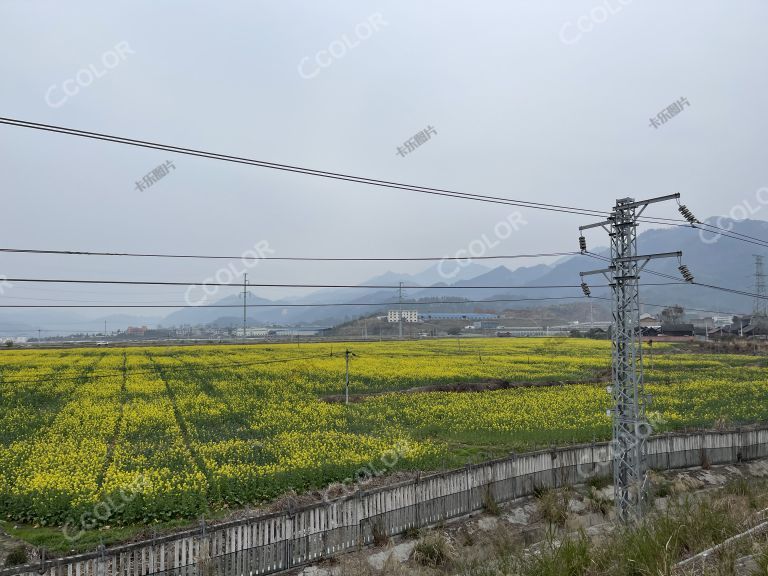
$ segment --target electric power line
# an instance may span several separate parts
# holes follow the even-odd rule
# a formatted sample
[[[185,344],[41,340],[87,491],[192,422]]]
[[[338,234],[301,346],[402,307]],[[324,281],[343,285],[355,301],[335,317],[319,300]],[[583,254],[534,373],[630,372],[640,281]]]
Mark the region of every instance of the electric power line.
[[[14,253],[44,255],[66,255],[122,257],[185,259],[220,259],[254,261],[266,260],[271,261],[305,261],[344,262],[357,261],[362,262],[393,261],[391,262],[422,261],[465,260],[493,260],[548,257],[577,256],[582,253],[574,251],[526,254],[468,256],[418,257],[309,257],[287,256],[248,256],[244,255],[236,256],[184,254],[125,252],[78,251],[68,250],[35,249],[0,248],[0,253]]]
[[[250,283],[237,282],[233,283],[213,282],[152,281],[134,280],[73,279],[27,278],[3,278],[8,283],[44,283],[118,285],[181,286],[192,287],[196,286],[217,287],[229,287],[242,288],[246,286],[268,288],[301,288],[366,289],[400,289],[402,285],[380,284],[320,284],[298,283]],[[517,289],[553,289],[580,288],[580,284],[508,285],[432,285],[428,286],[420,285],[413,285],[402,283],[404,288],[421,290],[492,289],[496,290]],[[596,285],[601,288],[609,285]]]
[[[680,281],[674,276],[656,271],[651,269],[645,268],[642,272],[665,278],[678,281],[668,283],[668,285],[698,286],[710,289],[749,297],[761,300],[768,299],[768,295],[763,295],[752,292],[705,283],[694,281],[688,282]],[[611,261],[607,258],[593,253],[585,253],[591,256],[604,261]],[[664,283],[654,284],[646,284],[645,285],[665,285]]]
[[[208,305],[150,304],[63,304],[59,305],[53,304],[13,304],[11,305],[0,305],[0,308],[203,308],[235,308],[242,309],[243,304],[212,304]],[[446,300],[409,302],[408,305],[419,305],[473,304],[506,303],[536,301],[584,299],[583,295],[577,296],[544,297],[509,299],[468,300]],[[294,303],[247,304],[247,308],[259,308],[320,307],[353,306],[379,307],[397,304],[396,302],[322,303],[308,303],[304,304]]]
[[[314,169],[198,150],[117,136],[10,118],[0,117],[0,124],[26,128],[139,147],[230,162],[250,165],[277,170],[332,179],[432,195],[457,198],[541,210],[592,216],[610,216],[612,213],[602,210],[594,210],[564,205],[526,201],[501,197],[461,192],[438,188],[414,185],[391,181],[357,176],[341,173]],[[733,232],[717,226],[696,221],[646,216],[638,219],[639,222],[651,223],[690,228],[704,226],[717,230],[723,236],[767,246],[768,242],[744,234]]]
[[[314,169],[206,151],[117,136],[10,118],[0,117],[0,124],[8,125],[120,144],[218,160],[331,179],[415,192],[425,194],[516,206],[533,209],[593,216],[600,216],[607,213],[600,211],[593,211],[567,206],[510,199],[477,194],[466,193],[437,188],[412,185],[391,181],[355,176],[347,174]]]

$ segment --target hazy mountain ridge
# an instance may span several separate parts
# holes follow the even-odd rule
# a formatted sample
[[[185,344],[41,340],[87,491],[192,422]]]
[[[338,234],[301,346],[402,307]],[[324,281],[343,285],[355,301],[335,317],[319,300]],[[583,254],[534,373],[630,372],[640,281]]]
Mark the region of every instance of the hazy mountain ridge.
[[[402,274],[390,271],[362,282],[359,286],[405,284],[405,302],[429,298],[482,300],[491,299],[523,300],[517,303],[467,304],[459,309],[470,310],[476,308],[501,310],[505,308],[539,306],[558,301],[525,300],[542,298],[581,297],[579,272],[606,267],[604,261],[585,254],[560,259],[551,265],[540,264],[513,268],[501,264],[492,268],[472,262],[465,266],[450,266],[434,264],[417,274]],[[685,227],[644,230],[638,237],[639,254],[683,251],[682,262],[686,264],[698,282],[750,292],[754,290],[754,254],[768,253],[760,246]],[[331,324],[378,312],[382,313],[397,303],[398,290],[371,288],[320,289],[305,296],[274,300],[262,298],[252,291],[247,303],[271,306],[248,309],[248,324]],[[40,326],[51,328],[65,326],[74,333],[78,325],[85,331],[102,331],[106,318],[108,330],[123,329],[129,325],[157,325],[207,324],[223,318],[240,317],[241,296],[233,295],[206,304],[227,305],[233,308],[188,308],[175,311],[163,317],[139,316],[120,314],[89,320],[75,312],[58,310],[0,311],[0,336],[13,332],[33,333]],[[681,279],[676,258],[651,261],[641,278],[641,300],[646,303],[664,305],[680,304],[685,307],[733,313],[749,313],[752,309],[752,297],[677,283]],[[737,233],[768,240],[768,222],[753,220],[734,221],[723,219],[717,225]],[[591,275],[588,280],[594,296],[609,296],[605,278]],[[605,234],[598,229],[587,233],[588,245],[605,246]],[[343,303],[348,305],[328,307],[280,305],[299,304]],[[513,289],[473,288],[478,286],[517,286]],[[566,285],[574,288],[541,288],[542,285]],[[652,271],[670,275],[674,280],[654,275]],[[433,306],[418,305],[422,310],[437,309]],[[607,249],[597,247],[596,252],[606,255]],[[446,272],[455,274],[456,278],[445,278]],[[424,289],[420,286],[437,286],[433,289]],[[652,312],[658,309],[648,306],[648,311]]]

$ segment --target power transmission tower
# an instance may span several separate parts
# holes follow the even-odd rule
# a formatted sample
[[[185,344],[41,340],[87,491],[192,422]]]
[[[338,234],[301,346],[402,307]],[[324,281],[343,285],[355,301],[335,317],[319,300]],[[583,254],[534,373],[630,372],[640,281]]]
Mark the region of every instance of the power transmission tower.
[[[755,295],[753,309],[753,316],[764,317],[768,315],[768,311],[766,308],[766,289],[764,269],[764,259],[762,255],[754,254],[755,264]]]
[[[639,201],[629,198],[619,199],[606,221],[579,227],[580,231],[598,227],[603,228],[609,234],[611,245],[611,259],[609,268],[580,273],[582,277],[598,273],[605,276],[613,292],[612,317],[612,386],[608,388],[612,396],[614,408],[611,412],[613,433],[612,443],[613,455],[615,502],[617,513],[623,522],[641,519],[646,498],[647,482],[647,453],[646,440],[651,430],[645,415],[646,398],[643,381],[638,281],[640,272],[650,260],[682,256],[681,252],[637,255],[637,220],[649,204],[680,198],[678,194]],[[688,281],[689,271],[681,264],[679,268]],[[586,252],[586,242],[582,234],[580,241],[582,252]],[[591,295],[587,283],[581,281],[585,295]]]

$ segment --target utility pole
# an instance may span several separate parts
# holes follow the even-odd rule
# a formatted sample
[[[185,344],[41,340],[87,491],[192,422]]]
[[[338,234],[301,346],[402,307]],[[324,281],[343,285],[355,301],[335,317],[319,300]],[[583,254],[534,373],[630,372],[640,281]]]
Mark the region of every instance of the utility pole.
[[[247,315],[247,286],[248,282],[247,277],[247,271],[245,274],[244,272],[243,291],[242,295],[243,301],[243,341],[245,342],[246,337]]]
[[[764,269],[764,259],[762,255],[754,255],[755,263],[755,295],[753,309],[753,316],[766,316],[766,289]]]
[[[612,441],[613,455],[615,503],[618,517],[625,522],[636,521],[642,517],[647,493],[647,451],[646,440],[652,430],[645,416],[646,398],[643,381],[638,282],[640,273],[650,260],[665,258],[681,258],[682,252],[675,252],[641,255],[637,255],[637,221],[649,204],[680,198],[677,194],[639,201],[629,198],[618,199],[610,215],[605,221],[580,227],[580,231],[601,227],[609,234],[611,245],[610,264],[608,268],[581,273],[583,291],[587,297],[591,292],[582,277],[599,273],[605,276],[613,292],[612,317],[612,386],[607,389],[612,395],[614,407],[611,411],[613,435]],[[693,276],[681,262],[679,268],[686,281],[692,282]],[[586,241],[582,235],[579,240],[582,253],[586,253]],[[687,210],[683,205],[679,211]]]
[[[345,354],[346,373],[345,384],[345,404],[348,405],[349,403],[349,359],[350,353],[349,349],[346,349]]]
[[[402,280],[399,284],[399,339],[402,340],[403,336],[403,310],[402,306],[403,300],[403,283]]]

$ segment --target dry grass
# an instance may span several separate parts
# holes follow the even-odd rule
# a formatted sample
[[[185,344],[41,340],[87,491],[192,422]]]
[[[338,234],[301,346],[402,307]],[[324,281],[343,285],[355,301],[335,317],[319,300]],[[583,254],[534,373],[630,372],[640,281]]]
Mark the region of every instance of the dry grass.
[[[559,526],[564,526],[568,516],[568,505],[571,493],[570,489],[547,489],[538,493],[537,497],[538,509],[542,519],[551,524]]]
[[[455,558],[455,551],[451,542],[444,536],[440,533],[433,533],[428,535],[417,543],[413,555],[413,560],[420,565],[432,568],[445,567],[449,566]]]

